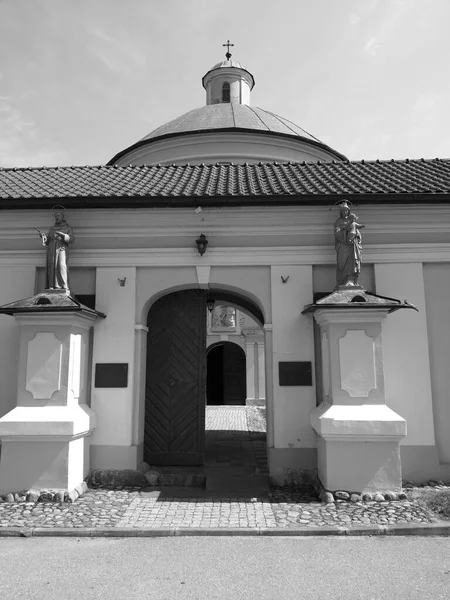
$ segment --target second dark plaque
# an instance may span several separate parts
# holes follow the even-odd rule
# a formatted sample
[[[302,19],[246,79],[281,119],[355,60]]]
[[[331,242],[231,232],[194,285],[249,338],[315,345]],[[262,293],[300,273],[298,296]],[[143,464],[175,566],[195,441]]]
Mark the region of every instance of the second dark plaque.
[[[95,367],[95,388],[126,388],[128,385],[128,363],[97,363]]]
[[[312,363],[308,361],[306,362],[279,362],[279,386],[312,386]]]

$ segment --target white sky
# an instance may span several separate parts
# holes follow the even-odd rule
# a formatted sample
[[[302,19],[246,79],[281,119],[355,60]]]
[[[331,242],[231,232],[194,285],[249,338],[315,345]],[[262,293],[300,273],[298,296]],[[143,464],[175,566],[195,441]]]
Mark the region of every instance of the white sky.
[[[450,157],[450,0],[35,0],[0,0],[0,166],[21,166],[101,164],[160,125],[206,102],[200,78],[216,63],[225,58],[223,44],[228,38],[234,43],[233,58],[243,64],[256,78],[251,103],[286,117],[353,160],[366,159]]]

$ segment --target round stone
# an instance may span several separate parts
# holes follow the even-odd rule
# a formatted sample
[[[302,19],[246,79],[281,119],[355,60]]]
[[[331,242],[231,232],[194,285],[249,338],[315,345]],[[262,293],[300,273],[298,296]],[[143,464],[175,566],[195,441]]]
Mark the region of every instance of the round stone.
[[[384,497],[381,493],[378,492],[373,496],[373,500],[376,502],[384,502]]]
[[[31,491],[27,493],[26,498],[26,502],[34,503],[38,501],[39,499],[39,492],[33,491]]]
[[[388,501],[394,501],[398,499],[397,493],[390,491],[383,493],[384,497],[384,499]]]
[[[324,503],[329,504],[334,503],[334,497],[332,493],[330,492],[324,491],[321,495],[321,499]]]
[[[358,494],[355,493],[350,495],[350,500],[352,503],[356,503],[361,501],[362,500],[362,496],[359,494]]]
[[[53,501],[53,494],[51,491],[43,490],[40,495],[40,501],[43,502],[49,502]]]
[[[350,496],[349,493],[348,493],[344,491],[337,491],[334,493],[334,497],[339,500],[349,500]]]

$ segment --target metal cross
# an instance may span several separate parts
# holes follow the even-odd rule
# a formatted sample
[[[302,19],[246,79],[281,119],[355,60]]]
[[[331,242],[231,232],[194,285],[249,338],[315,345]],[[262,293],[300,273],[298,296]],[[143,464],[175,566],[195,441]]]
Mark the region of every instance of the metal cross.
[[[224,47],[227,46],[227,49],[226,58],[229,60],[231,56],[231,53],[229,52],[230,48],[231,47],[229,46],[234,47],[234,44],[230,43],[229,39],[228,41],[227,39],[227,43],[223,44]]]

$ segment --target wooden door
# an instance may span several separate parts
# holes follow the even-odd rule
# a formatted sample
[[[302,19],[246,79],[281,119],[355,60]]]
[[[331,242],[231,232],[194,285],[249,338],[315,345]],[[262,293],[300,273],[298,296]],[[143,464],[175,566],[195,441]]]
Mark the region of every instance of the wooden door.
[[[226,343],[223,348],[223,377],[224,387],[223,402],[227,405],[245,405],[246,401],[246,360],[244,351],[238,345],[231,343]]]
[[[206,360],[206,318],[205,295],[202,290],[187,290],[171,294],[157,301],[150,311],[148,319],[146,402],[144,445],[144,460],[150,465],[200,465],[204,463]]]

